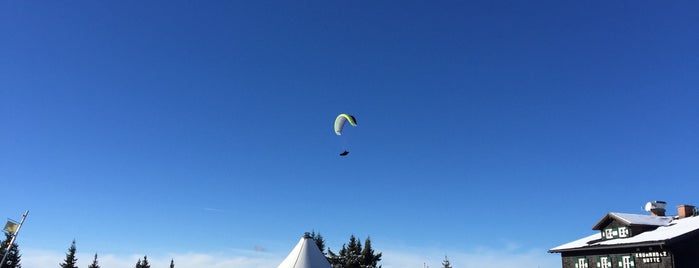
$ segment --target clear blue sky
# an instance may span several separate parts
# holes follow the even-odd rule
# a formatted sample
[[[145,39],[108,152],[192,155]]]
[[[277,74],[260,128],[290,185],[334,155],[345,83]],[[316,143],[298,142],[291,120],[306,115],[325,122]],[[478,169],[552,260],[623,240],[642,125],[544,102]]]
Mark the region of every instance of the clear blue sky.
[[[467,265],[462,256],[489,250],[508,257],[532,254],[542,267],[559,265],[559,257],[545,250],[592,233],[591,227],[608,211],[639,213],[647,200],[667,200],[670,215],[680,203],[698,204],[699,167],[699,4],[695,1],[427,1],[6,1],[0,2],[0,175],[4,200],[0,216],[18,219],[25,209],[31,212],[18,241],[26,268],[33,268],[41,252],[57,252],[60,259],[74,238],[83,254],[175,256],[186,253],[234,256],[250,254],[276,265],[305,231],[316,230],[325,236],[328,246],[337,250],[353,234],[363,239],[370,235],[377,251],[384,251],[385,268],[398,267],[398,252],[413,256],[416,263],[400,264],[437,267],[446,253],[457,267]],[[341,138],[332,133],[333,120],[338,113],[352,113],[359,123]],[[339,158],[345,141],[351,153]]]

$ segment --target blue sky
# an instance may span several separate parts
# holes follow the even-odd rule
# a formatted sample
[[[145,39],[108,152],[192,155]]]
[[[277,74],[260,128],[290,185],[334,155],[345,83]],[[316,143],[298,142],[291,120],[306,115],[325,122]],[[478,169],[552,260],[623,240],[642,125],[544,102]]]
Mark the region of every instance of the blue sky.
[[[591,227],[607,212],[645,213],[641,208],[648,200],[666,200],[672,215],[677,204],[698,204],[699,148],[699,45],[697,3],[692,1],[540,1],[533,3],[518,1],[294,1],[67,1],[3,1],[0,5],[0,169],[5,203],[1,215],[18,220],[25,209],[31,212],[19,238],[25,268],[57,265],[74,238],[84,267],[95,252],[101,256],[105,268],[130,265],[145,254],[164,267],[174,258],[179,267],[276,267],[305,231],[320,231],[330,248],[337,250],[353,234],[363,239],[370,236],[377,251],[384,251],[384,268],[438,266],[446,253],[456,268],[477,265],[558,267],[560,256],[545,250],[592,233]],[[338,113],[353,113],[359,124],[338,138],[331,129]],[[345,144],[351,153],[339,158]]]

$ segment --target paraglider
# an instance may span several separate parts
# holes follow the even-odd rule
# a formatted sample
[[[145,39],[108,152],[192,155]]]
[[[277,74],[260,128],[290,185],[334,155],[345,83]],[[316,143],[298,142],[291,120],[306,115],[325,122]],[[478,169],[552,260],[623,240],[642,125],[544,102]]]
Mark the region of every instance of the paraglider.
[[[343,129],[348,122],[351,126],[355,126],[357,125],[356,120],[353,115],[345,114],[343,113],[338,115],[335,120],[334,126],[334,130],[336,135],[341,136],[343,131]],[[349,154],[348,150],[344,149],[345,146],[343,146],[343,151],[340,155],[341,156],[345,156]]]
[[[334,130],[336,134],[337,135],[341,135],[345,124],[348,122],[353,126],[356,126],[356,120],[352,115],[346,114],[345,115],[344,113],[337,116],[334,125]]]

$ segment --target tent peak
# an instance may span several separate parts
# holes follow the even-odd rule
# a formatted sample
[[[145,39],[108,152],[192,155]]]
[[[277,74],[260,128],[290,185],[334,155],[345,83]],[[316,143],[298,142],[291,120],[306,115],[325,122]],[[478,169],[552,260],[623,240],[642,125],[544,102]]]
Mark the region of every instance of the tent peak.
[[[305,233],[296,245],[278,267],[279,268],[331,268],[331,266],[324,254],[320,250],[315,242],[312,238],[309,233]]]

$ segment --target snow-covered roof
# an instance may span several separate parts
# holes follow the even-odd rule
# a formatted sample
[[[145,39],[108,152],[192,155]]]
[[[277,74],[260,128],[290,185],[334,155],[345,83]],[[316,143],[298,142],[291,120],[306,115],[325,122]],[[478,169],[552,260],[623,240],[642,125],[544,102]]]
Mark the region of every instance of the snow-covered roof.
[[[288,255],[277,268],[330,268],[331,266],[324,255],[320,250],[313,239],[307,235],[304,235]]]
[[[552,248],[548,252],[558,252],[571,251],[586,250],[598,248],[614,247],[626,245],[663,245],[667,242],[674,239],[694,231],[699,231],[699,216],[677,219],[670,217],[670,222],[663,225],[655,225],[659,228],[641,233],[628,238],[619,238],[602,240],[601,232]],[[627,220],[636,220],[645,218],[627,217],[634,214],[623,214]],[[619,216],[620,212],[613,215]],[[652,221],[658,223],[663,221]],[[635,215],[638,216],[646,216],[644,215]]]
[[[600,230],[605,227],[606,222],[610,220],[615,219],[623,223],[628,226],[638,225],[653,226],[665,226],[672,222],[673,218],[672,216],[657,216],[634,214],[622,213],[610,212],[597,223],[593,228],[593,230]]]

